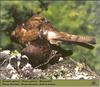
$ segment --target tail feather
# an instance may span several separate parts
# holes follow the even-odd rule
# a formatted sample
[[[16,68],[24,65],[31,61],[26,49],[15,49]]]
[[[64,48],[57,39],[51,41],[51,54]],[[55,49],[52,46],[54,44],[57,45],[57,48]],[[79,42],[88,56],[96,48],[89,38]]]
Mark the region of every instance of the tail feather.
[[[96,38],[91,36],[84,36],[76,35],[72,35],[67,33],[61,32],[60,33],[58,32],[57,31],[54,37],[51,38],[56,41],[67,42],[74,44],[76,44],[90,49],[93,49],[95,47],[91,44],[96,44]]]
[[[83,43],[85,42],[81,43],[83,42],[75,42],[72,44],[76,44],[89,49],[93,49],[94,47],[94,46],[88,43]]]

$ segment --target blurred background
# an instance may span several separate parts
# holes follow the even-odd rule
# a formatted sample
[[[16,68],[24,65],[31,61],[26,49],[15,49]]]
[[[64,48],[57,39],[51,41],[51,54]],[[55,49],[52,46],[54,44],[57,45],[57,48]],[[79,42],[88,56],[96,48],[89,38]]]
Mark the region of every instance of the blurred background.
[[[20,46],[12,41],[11,42],[10,35],[11,31],[13,31],[17,25],[21,23],[26,21],[28,19],[33,15],[38,14],[42,15],[52,22],[52,24],[60,31],[67,32],[72,34],[89,35],[96,36],[97,42],[94,49],[92,50],[86,49],[82,47],[76,46],[78,45],[63,46],[66,50],[68,46],[71,49],[73,49],[74,53],[71,57],[77,61],[84,62],[86,62],[94,71],[95,69],[98,74],[100,74],[100,45],[99,32],[100,32],[97,28],[99,21],[97,24],[96,19],[96,11],[98,4],[96,1],[87,1],[83,0],[73,1],[67,0],[69,1],[63,0],[65,1],[59,0],[55,1],[51,0],[34,0],[26,1],[22,0],[20,1],[15,0],[9,1],[0,1],[0,39],[0,49],[3,50],[7,49],[12,50],[16,50],[20,51],[21,50]]]

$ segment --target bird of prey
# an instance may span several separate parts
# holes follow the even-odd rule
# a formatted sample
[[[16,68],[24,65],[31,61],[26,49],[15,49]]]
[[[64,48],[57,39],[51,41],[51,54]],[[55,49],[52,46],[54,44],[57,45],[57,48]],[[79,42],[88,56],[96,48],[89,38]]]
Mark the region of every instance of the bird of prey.
[[[64,44],[66,45],[68,43],[79,45],[86,48],[91,49],[92,49],[95,47],[92,45],[96,44],[96,38],[92,36],[87,36],[75,35],[64,32],[61,32],[56,29],[51,23],[51,22],[46,19],[45,17],[37,15],[30,17],[25,23],[21,23],[23,24],[17,26],[15,30],[11,33],[11,38],[12,36],[13,40],[17,41],[21,44],[26,46],[25,47],[21,52],[23,54],[27,55],[29,58],[29,60],[33,67],[35,67],[41,64],[41,65],[47,62],[54,63],[58,61],[59,57],[64,57],[72,55],[72,50],[65,50],[60,47],[60,44]]]

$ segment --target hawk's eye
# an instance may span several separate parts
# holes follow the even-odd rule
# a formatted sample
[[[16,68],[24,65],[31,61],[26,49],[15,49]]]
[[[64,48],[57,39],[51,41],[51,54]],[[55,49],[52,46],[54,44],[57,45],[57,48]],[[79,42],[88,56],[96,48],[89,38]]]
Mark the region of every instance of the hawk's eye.
[[[25,24],[23,22],[22,26],[25,30]]]

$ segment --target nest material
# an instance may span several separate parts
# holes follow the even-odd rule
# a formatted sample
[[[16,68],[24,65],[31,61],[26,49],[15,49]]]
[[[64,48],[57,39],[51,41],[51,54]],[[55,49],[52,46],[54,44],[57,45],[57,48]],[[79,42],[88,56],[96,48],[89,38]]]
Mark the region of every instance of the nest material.
[[[27,58],[24,54],[24,56],[19,53],[15,55],[11,55],[11,54],[10,50],[9,52],[5,51],[1,51],[3,52],[0,52],[0,79],[100,79],[100,75],[99,77],[95,72],[96,71],[91,70],[91,68],[83,62],[83,63],[76,62],[76,61],[71,58],[66,58],[66,60],[59,61],[59,62],[53,65],[48,65],[48,67],[46,69],[42,70],[43,69],[33,68],[29,63],[28,56]]]

